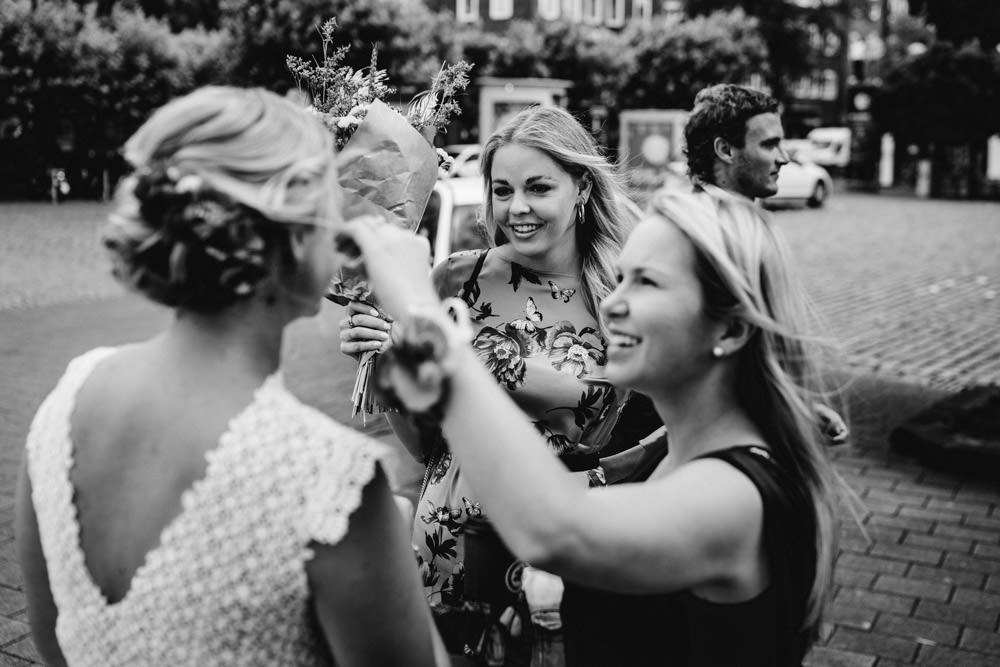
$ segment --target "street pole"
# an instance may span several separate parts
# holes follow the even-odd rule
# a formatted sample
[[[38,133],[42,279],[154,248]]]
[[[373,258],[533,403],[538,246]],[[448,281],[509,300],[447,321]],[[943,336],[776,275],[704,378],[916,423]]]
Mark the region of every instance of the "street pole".
[[[850,0],[842,0],[835,8],[835,26],[840,40],[839,75],[840,83],[838,93],[838,125],[845,126],[849,103],[848,94],[848,82],[850,74],[849,51],[849,34]]]

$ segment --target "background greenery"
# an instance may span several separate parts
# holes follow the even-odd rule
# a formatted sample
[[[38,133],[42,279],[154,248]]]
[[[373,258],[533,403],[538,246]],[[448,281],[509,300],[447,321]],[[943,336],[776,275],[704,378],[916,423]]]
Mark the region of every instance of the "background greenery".
[[[696,91],[710,83],[764,80],[778,98],[786,99],[788,84],[815,64],[816,55],[810,50],[807,25],[838,25],[855,0],[792,3],[775,0],[688,0],[683,20],[661,17],[617,31],[565,22],[512,21],[501,34],[476,25],[457,26],[450,12],[435,13],[413,0],[103,0],[87,3],[70,0],[0,0],[0,153],[14,158],[0,161],[0,197],[39,197],[48,194],[50,168],[65,168],[75,196],[100,197],[125,169],[118,152],[123,141],[153,110],[171,98],[207,83],[258,85],[283,93],[294,85],[285,65],[285,56],[319,57],[318,25],[333,15],[339,21],[338,44],[351,44],[350,65],[366,67],[374,45],[402,103],[426,86],[443,60],[466,59],[475,65],[472,75],[551,77],[571,80],[568,107],[586,121],[593,109],[600,109],[599,137],[613,147],[618,110],[630,108],[688,108]],[[894,17],[888,52],[874,73],[884,84],[876,115],[883,127],[920,146],[977,145],[1000,128],[1000,55],[992,48],[1000,39],[1000,3],[995,0],[911,0],[914,9],[939,22],[936,36],[920,19]],[[920,55],[906,49],[916,39],[932,47]],[[467,112],[463,122],[474,124],[475,114]],[[475,106],[471,90],[464,103]]]

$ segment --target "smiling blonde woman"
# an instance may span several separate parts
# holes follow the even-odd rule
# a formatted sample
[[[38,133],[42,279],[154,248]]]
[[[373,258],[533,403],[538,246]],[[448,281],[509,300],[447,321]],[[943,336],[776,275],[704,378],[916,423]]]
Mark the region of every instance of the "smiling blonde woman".
[[[452,255],[436,267],[431,278],[438,296],[461,298],[473,314],[472,348],[479,362],[531,420],[535,430],[568,469],[577,472],[581,485],[600,484],[619,475],[601,455],[607,453],[624,395],[605,382],[592,381],[605,375],[606,345],[599,320],[598,303],[614,288],[614,260],[635,220],[615,173],[589,133],[564,109],[541,106],[522,111],[485,142],[481,169],[485,177],[484,219],[491,248]],[[487,565],[476,558],[511,564],[513,559],[487,523],[492,510],[466,482],[445,440],[437,438],[430,450],[422,451],[405,419],[391,418],[396,433],[427,468],[416,510],[413,537],[427,597],[451,651],[479,653],[478,660],[511,665],[527,660],[525,642],[505,643],[506,628],[495,622],[512,596],[483,600],[472,582]],[[344,322],[342,352],[355,353],[381,346],[388,337],[382,321],[357,304]],[[644,436],[660,425],[652,422],[635,426]],[[488,545],[469,558],[469,540]]]

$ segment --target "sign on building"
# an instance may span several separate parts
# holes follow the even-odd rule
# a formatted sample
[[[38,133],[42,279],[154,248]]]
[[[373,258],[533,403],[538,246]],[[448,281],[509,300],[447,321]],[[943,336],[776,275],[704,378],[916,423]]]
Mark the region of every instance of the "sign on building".
[[[523,109],[533,106],[565,106],[566,92],[572,84],[569,80],[534,78],[505,78],[481,77],[475,81],[480,88],[479,99],[479,133],[480,141],[484,141],[498,128]]]
[[[689,112],[682,110],[627,110],[620,113],[619,162],[627,175],[631,185],[641,190],[653,190],[663,185],[667,179],[677,175],[679,169],[683,174],[683,167],[675,164],[684,161],[683,147],[684,143],[683,133]]]

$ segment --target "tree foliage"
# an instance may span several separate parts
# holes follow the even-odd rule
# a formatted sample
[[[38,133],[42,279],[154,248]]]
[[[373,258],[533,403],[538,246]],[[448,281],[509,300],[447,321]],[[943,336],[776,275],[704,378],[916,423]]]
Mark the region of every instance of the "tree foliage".
[[[407,87],[426,86],[440,65],[439,42],[432,37],[434,18],[424,5],[406,0],[222,0],[220,24],[233,34],[235,41],[233,75],[235,84],[258,85],[280,91],[293,85],[284,60],[289,54],[308,59],[321,59],[321,42],[319,28],[328,18],[335,17],[339,24],[335,46],[351,46],[344,63],[359,70],[369,64],[373,47],[378,49],[378,65],[387,70],[391,82],[405,94]]]
[[[617,107],[619,89],[631,64],[626,46],[620,35],[607,29],[560,21],[518,21],[512,22],[506,31],[500,34],[486,32],[478,28],[467,29],[457,35],[457,40],[462,57],[476,66],[478,76],[556,78],[570,81],[572,85],[568,92],[568,108],[574,112],[582,112],[597,104],[613,109]]]
[[[916,52],[922,52],[935,43],[936,39],[935,33],[932,27],[928,26],[922,17],[905,14],[898,14],[890,17],[888,35],[885,41],[885,56],[877,61],[869,62],[867,73],[872,77],[881,81],[892,70]]]
[[[768,75],[769,70],[767,46],[758,30],[758,21],[739,10],[719,12],[672,24],[660,19],[645,25],[634,25],[623,37],[634,53],[634,67],[621,92],[623,108],[691,108],[694,97],[701,88],[717,83],[744,83],[754,74]]]
[[[1000,41],[1000,3],[995,0],[909,0],[910,14],[925,16],[928,23],[933,24],[940,39],[953,42],[958,46],[976,39],[985,50],[993,50]]]
[[[765,42],[769,56],[769,69],[768,82],[778,98],[783,98],[789,82],[808,73],[814,64],[814,53],[810,45],[808,25],[813,24],[824,30],[833,27],[843,20],[840,16],[844,9],[840,4],[818,2],[800,5],[782,0],[685,0],[686,13],[691,17],[706,16],[716,11],[729,11],[740,9],[757,20],[757,29]]]
[[[345,64],[361,70],[369,65],[373,47],[403,102],[428,85],[443,61],[467,60],[475,66],[472,76],[544,77],[570,80],[568,107],[581,115],[600,105],[609,111],[611,133],[616,111],[628,107],[688,107],[699,88],[720,81],[744,82],[754,73],[768,73],[767,48],[759,30],[760,21],[737,11],[703,16],[673,24],[657,19],[649,27],[635,26],[621,32],[568,22],[512,21],[504,32],[488,32],[478,25],[456,26],[451,12],[431,13],[425,3],[401,0],[97,0],[0,0],[0,150],[24,157],[7,170],[38,175],[51,166],[74,168],[75,185],[121,163],[117,155],[122,142],[153,110],[171,98],[208,82],[263,86],[282,93],[296,85],[285,61],[290,54],[308,60],[321,59],[320,24],[334,16],[340,25],[333,46],[348,46]]]
[[[948,41],[934,44],[926,53],[906,59],[888,73],[875,111],[880,125],[904,142],[922,144],[931,143],[958,144],[979,142],[1000,131],[1000,55],[985,52],[974,45],[958,48]]]
[[[77,190],[100,192],[100,171],[118,165],[117,152],[125,138],[153,111],[172,97],[202,84],[227,79],[223,54],[230,49],[225,33],[191,30],[173,33],[165,21],[148,17],[141,12],[117,8],[104,18],[97,15],[95,4],[81,8],[72,2],[38,1],[33,8],[30,0],[0,0],[0,13],[6,18],[0,29],[0,120],[5,130],[0,136],[4,151],[22,157],[15,169],[41,179],[46,168],[58,166],[71,169]]]

